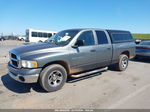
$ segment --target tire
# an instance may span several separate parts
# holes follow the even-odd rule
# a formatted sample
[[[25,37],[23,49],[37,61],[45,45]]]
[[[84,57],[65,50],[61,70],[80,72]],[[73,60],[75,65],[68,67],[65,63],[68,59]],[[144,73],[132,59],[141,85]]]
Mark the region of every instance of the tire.
[[[21,41],[24,41],[23,37],[22,39],[21,37]]]
[[[57,91],[58,90],[62,88],[65,83],[67,79],[67,73],[64,67],[58,64],[54,64],[49,66],[45,68],[44,68],[40,74],[39,80],[40,84],[44,90],[48,91],[49,92]]]
[[[119,62],[116,64],[115,65],[116,70],[121,71],[127,70],[125,69],[128,67],[128,63],[129,59],[127,55],[123,54],[122,53],[119,57]]]

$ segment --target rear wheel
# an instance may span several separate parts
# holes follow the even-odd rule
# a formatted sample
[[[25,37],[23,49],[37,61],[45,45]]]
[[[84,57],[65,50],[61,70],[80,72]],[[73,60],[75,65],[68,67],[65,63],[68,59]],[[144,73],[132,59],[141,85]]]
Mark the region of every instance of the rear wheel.
[[[119,57],[119,61],[115,66],[117,70],[122,71],[126,70],[126,69],[128,66],[128,61],[129,59],[127,55],[123,54],[122,53]]]
[[[40,75],[40,80],[39,78],[40,84],[43,88],[45,90],[49,92],[56,91],[62,88],[65,83],[67,79],[67,73],[64,67],[58,64],[55,64],[51,65],[47,67],[44,69],[43,70]]]

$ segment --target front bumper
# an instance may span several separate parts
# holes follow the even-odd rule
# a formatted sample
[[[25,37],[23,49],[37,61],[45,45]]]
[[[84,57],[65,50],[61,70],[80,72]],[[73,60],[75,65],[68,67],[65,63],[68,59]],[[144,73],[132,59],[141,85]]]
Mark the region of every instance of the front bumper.
[[[38,81],[39,75],[42,69],[43,68],[31,69],[25,69],[19,68],[21,69],[17,68],[14,68],[13,65],[12,67],[10,63],[8,63],[8,67],[9,73],[7,74],[11,75],[9,76],[16,80],[23,83],[36,83]]]
[[[29,75],[17,75],[10,72],[8,73],[10,77],[11,77],[17,81],[24,83],[36,83],[38,80],[39,74]]]

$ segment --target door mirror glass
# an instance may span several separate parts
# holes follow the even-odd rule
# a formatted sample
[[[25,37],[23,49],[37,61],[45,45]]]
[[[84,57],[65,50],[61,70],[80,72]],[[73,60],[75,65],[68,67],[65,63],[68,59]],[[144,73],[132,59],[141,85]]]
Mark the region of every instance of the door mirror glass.
[[[84,41],[82,40],[77,40],[76,44],[74,45],[80,46],[84,46]]]
[[[76,48],[80,46],[84,46],[84,41],[82,40],[77,40],[77,41],[74,46],[71,47]]]

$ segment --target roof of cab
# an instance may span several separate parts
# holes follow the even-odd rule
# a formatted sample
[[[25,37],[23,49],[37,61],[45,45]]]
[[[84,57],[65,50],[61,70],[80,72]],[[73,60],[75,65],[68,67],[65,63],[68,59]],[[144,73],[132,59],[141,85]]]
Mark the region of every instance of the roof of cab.
[[[111,34],[114,33],[131,33],[129,31],[119,30],[106,30],[107,32]]]
[[[121,30],[115,30],[107,29],[93,28],[76,28],[74,29],[67,29],[70,30],[80,30],[78,31],[87,30],[104,30],[108,32],[109,33],[131,33],[129,31]]]

